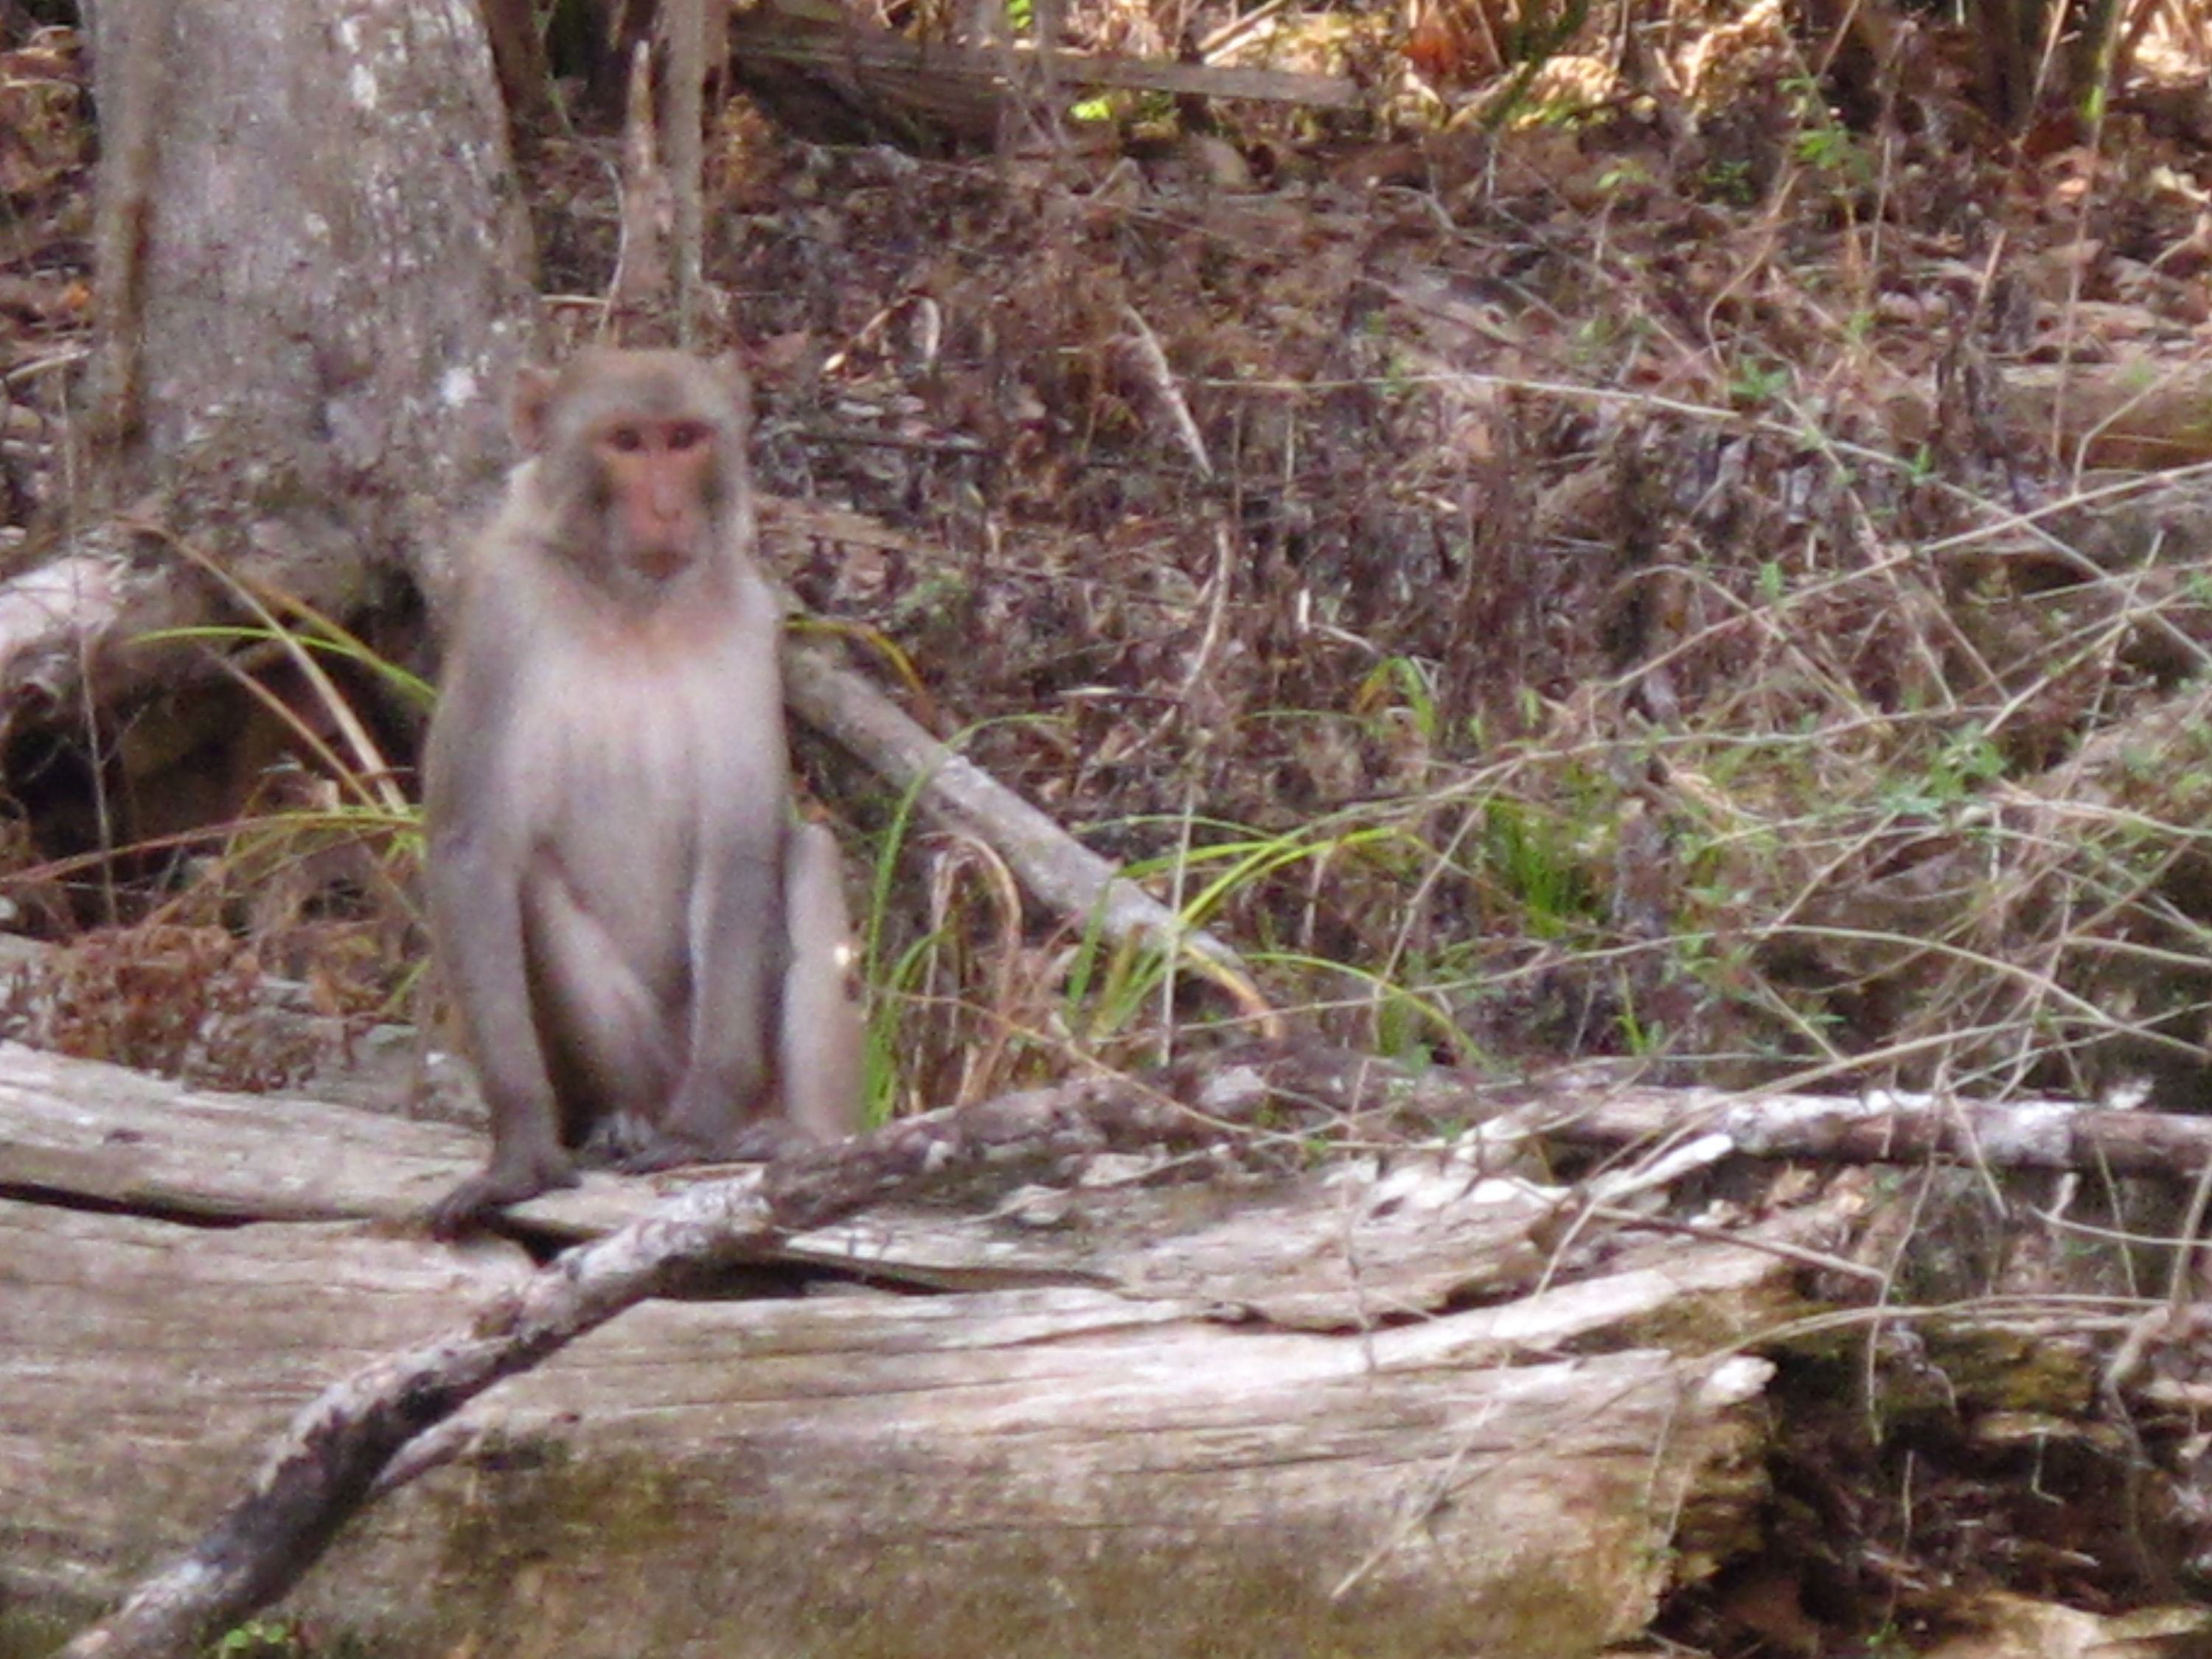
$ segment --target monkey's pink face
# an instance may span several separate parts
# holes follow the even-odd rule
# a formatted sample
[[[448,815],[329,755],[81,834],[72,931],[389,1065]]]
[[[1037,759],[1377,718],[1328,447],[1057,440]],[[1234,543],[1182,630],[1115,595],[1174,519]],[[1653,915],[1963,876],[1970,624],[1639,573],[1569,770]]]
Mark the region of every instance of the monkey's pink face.
[[[590,441],[607,503],[610,544],[618,561],[655,580],[666,580],[703,556],[713,544],[714,516],[723,492],[714,430],[708,422],[696,419],[629,418],[611,422],[593,434]]]

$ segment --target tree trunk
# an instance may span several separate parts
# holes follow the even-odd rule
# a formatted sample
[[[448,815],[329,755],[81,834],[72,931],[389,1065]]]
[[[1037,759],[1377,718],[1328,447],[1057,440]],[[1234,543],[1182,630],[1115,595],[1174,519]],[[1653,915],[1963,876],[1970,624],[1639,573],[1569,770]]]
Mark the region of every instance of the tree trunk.
[[[95,16],[95,87],[108,140],[100,177],[102,398],[109,444],[99,461],[119,501],[161,490],[171,530],[209,538],[210,550],[318,592],[345,592],[358,569],[386,558],[411,566],[448,538],[452,513],[467,503],[506,453],[496,409],[523,346],[530,269],[489,48],[474,0],[105,0]]]
[[[149,629],[209,619],[218,606],[178,544],[341,617],[357,614],[397,572],[437,580],[459,516],[471,509],[503,460],[500,394],[526,349],[532,272],[490,54],[473,0],[103,0],[94,13],[94,82],[103,125],[94,241],[99,325],[85,507],[65,555],[0,589],[0,685],[72,695],[88,659],[100,702],[150,681],[162,654],[129,643]]]
[[[249,619],[234,585],[270,588],[370,635],[378,650],[407,661],[421,635],[410,581],[438,592],[451,547],[505,461],[502,394],[525,351],[532,301],[527,242],[483,21],[471,0],[102,0],[91,16],[101,143],[94,237],[97,338],[70,533],[47,560],[0,583],[0,696],[9,709],[4,784],[52,858],[101,851],[225,821],[242,810],[267,755],[254,730],[290,733],[210,663],[204,644],[160,641],[162,631]],[[415,711],[392,705],[382,736],[404,766]],[[380,693],[374,675],[361,674],[348,690]]]

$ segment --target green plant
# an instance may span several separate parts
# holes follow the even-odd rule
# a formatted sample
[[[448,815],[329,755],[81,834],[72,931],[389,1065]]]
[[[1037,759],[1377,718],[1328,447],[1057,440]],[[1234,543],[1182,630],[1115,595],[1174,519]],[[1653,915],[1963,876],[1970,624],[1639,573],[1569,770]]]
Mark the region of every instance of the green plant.
[[[1714,202],[1747,206],[1758,199],[1758,189],[1751,163],[1741,157],[1716,157],[1707,161],[1698,176],[1698,194]]]
[[[1732,400],[1741,406],[1759,407],[1777,402],[1790,387],[1792,374],[1787,365],[1778,362],[1757,361],[1747,357],[1740,359],[1732,368],[1728,392]]]
[[[1589,866],[1588,848],[1562,817],[1524,801],[1499,798],[1486,802],[1482,812],[1481,872],[1495,881],[1497,890],[1518,908],[1518,920],[1534,939],[1562,939],[1596,918],[1595,896]]]
[[[216,1659],[296,1659],[307,1650],[298,1629],[287,1620],[252,1619],[228,1631],[214,1644],[211,1651]]]

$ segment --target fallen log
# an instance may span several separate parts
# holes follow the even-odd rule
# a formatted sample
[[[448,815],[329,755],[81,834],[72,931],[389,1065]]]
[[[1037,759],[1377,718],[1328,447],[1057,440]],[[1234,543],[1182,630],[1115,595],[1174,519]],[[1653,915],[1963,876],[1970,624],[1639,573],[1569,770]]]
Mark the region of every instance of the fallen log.
[[[1089,1079],[915,1120],[763,1170],[587,1182],[515,1210],[511,1236],[441,1249],[408,1221],[481,1152],[472,1132],[309,1102],[222,1095],[0,1044],[0,1645],[44,1652],[86,1618],[76,1655],[187,1654],[253,1611],[388,1653],[918,1654],[1591,1653],[1712,1585],[1722,1629],[1775,1630],[1757,1587],[1792,1574],[1788,1516],[1855,1431],[1909,1421],[1899,1494],[1939,1555],[1900,1562],[1888,1607],[1960,1571],[1938,1540],[1979,1537],[2016,1498],[2023,1562],[2052,1505],[2115,1537],[2136,1504],[2169,1516],[2166,1559],[2196,1559],[2198,1312],[2120,1293],[2119,1271],[2142,1244],[2024,1192],[2001,1282],[1985,1276],[1990,1217],[1965,1200],[2079,1168],[2182,1176],[2204,1161],[2204,1126],[2156,1115],[1898,1095],[1844,1099],[1647,1088],[1602,1066],[1504,1085],[1315,1048],[1265,1045],[1149,1080]],[[1847,1458],[1837,1512],[1899,1525]],[[2103,1566],[2115,1605],[2142,1595],[2124,1553]],[[1793,1468],[1793,1506],[1767,1501],[1768,1468]],[[1849,1171],[1860,1158],[1917,1165],[1913,1180]]]
[[[141,1584],[126,1611],[79,1638],[76,1654],[181,1653],[290,1584],[279,1613],[402,1654],[495,1647],[506,1653],[1271,1653],[1356,1644],[1369,1653],[1584,1653],[1635,1632],[1665,1592],[1744,1545],[1764,1489],[1758,1455],[1767,1363],[1710,1342],[1673,1354],[1636,1333],[1687,1316],[1708,1333],[1769,1327],[1799,1306],[1787,1256],[1740,1243],[1607,1231],[1565,1249],[1540,1243],[1561,1196],[1493,1158],[1246,1161],[1218,1152],[1223,1127],[1152,1092],[1098,1084],[894,1125],[846,1148],[679,1189],[637,1219],[537,1269],[512,1243],[456,1254],[391,1225],[477,1152],[465,1133],[327,1107],[196,1094],[95,1065],[0,1049],[0,1462],[10,1493],[0,1607],[52,1630]],[[934,1292],[942,1264],[902,1262],[901,1203],[1024,1287]],[[388,1218],[366,1224],[303,1218],[334,1208]],[[125,1176],[88,1180],[101,1146]]]

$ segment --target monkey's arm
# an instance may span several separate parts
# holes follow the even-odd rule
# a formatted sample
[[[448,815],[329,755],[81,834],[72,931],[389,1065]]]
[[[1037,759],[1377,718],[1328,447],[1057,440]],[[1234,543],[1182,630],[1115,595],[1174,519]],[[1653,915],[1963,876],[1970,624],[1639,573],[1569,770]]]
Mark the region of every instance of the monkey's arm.
[[[519,888],[504,860],[465,841],[447,840],[431,860],[430,907],[441,969],[463,1014],[467,1042],[490,1118],[492,1146],[484,1170],[462,1182],[433,1206],[429,1218],[432,1233],[447,1238],[463,1232],[486,1212],[575,1181],[572,1160],[560,1142],[558,1110],[533,1018],[525,964]]]
[[[561,1143],[558,1111],[533,1012],[524,934],[522,884],[531,842],[529,804],[491,757],[501,752],[503,701],[481,684],[465,681],[448,689],[427,760],[428,905],[434,949],[447,993],[462,1014],[466,1043],[490,1115],[493,1146],[484,1171],[462,1182],[434,1206],[429,1218],[434,1234],[453,1237],[489,1211],[575,1181],[572,1163]]]

